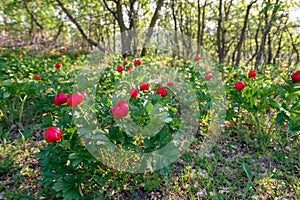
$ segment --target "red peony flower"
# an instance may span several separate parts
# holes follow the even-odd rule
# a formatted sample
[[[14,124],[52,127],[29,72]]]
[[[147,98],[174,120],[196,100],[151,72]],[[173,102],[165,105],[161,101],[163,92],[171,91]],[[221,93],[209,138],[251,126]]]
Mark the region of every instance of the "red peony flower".
[[[136,60],[135,59],[133,63],[135,64],[133,65],[140,65],[141,64],[141,60],[137,59]]]
[[[167,86],[172,86],[173,84],[173,82],[169,82],[168,81]]]
[[[77,59],[79,57],[79,53],[76,53],[75,56]]]
[[[34,78],[36,80],[41,80],[41,76],[38,75],[34,75],[33,79]]]
[[[70,96],[67,103],[68,103],[69,106],[74,107],[78,106],[82,101],[83,99],[83,95],[80,93],[74,93],[70,94]]]
[[[300,70],[299,70],[295,72],[291,75],[292,80],[296,82],[300,82]]]
[[[186,65],[188,63],[185,61],[183,61],[183,64]]]
[[[118,67],[117,65],[117,71],[121,73],[122,72],[123,72],[125,68],[123,66],[119,65]]]
[[[58,141],[62,136],[62,131],[57,127],[51,126],[46,130],[45,135],[46,140],[50,143]]]
[[[196,55],[194,58],[196,62],[197,61],[201,60],[201,56],[200,55]]]
[[[138,94],[138,90],[135,88],[131,88],[130,93],[130,97],[135,98],[136,98]]]
[[[84,98],[86,98],[86,93],[84,92],[79,92],[80,95]]]
[[[167,91],[163,88],[158,88],[156,92],[158,94],[162,96],[163,97],[165,97],[167,95]]]
[[[127,103],[126,100],[121,100],[119,101],[118,101],[116,105],[111,108],[110,111],[113,116],[118,119],[121,119],[127,116],[129,112],[129,108]]]
[[[238,81],[240,82],[236,82],[235,85],[236,90],[240,91],[240,90],[244,89],[246,85],[245,84],[243,81]]]
[[[63,65],[59,62],[57,62],[55,66],[55,68],[59,68]]]
[[[18,57],[20,60],[22,58],[22,54],[18,54],[17,58]]]
[[[172,63],[171,66],[172,67],[176,66]]]
[[[67,102],[67,95],[66,94],[62,92],[63,93],[60,93],[54,96],[53,101],[54,104],[57,105],[61,105]]]
[[[127,65],[128,63],[125,59],[123,63],[125,65]]]
[[[252,78],[256,77],[257,73],[255,70],[250,70],[248,74],[248,77],[251,78]]]
[[[207,80],[207,81],[211,79],[213,76],[211,73],[206,73],[205,76],[205,80]]]
[[[134,72],[134,69],[133,68],[128,68],[128,72],[132,72],[130,73]]]
[[[142,82],[140,84],[140,90],[149,90],[149,84]]]

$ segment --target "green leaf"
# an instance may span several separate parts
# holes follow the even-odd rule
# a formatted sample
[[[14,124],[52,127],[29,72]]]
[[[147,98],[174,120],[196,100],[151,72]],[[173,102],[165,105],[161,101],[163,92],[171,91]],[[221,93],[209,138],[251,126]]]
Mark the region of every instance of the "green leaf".
[[[102,177],[98,175],[96,175],[95,177],[94,175],[94,180],[101,186],[105,186],[106,183],[109,178],[110,177]]]
[[[151,108],[153,107],[152,103],[148,103],[148,105],[146,107],[146,112],[149,113]]]
[[[276,123],[283,125],[281,124],[283,124],[285,119],[289,119],[289,118],[286,114],[285,112],[281,112],[277,115],[276,119]]]
[[[172,112],[177,113],[178,111],[178,109],[174,107],[170,106],[168,106],[168,110]]]
[[[56,183],[54,183],[54,186],[53,184],[52,189],[56,191],[57,192],[62,191],[66,191],[72,188],[74,184],[68,183],[63,180],[63,178],[59,178],[61,179],[58,179]]]
[[[80,197],[79,188],[77,191],[76,188],[74,188],[69,190],[68,190],[64,192],[63,193],[64,199],[68,200],[71,199],[69,200],[73,200],[76,199],[74,200],[80,199]]]
[[[4,92],[3,95],[3,99],[5,99],[9,97],[10,95],[10,93],[6,92]]]
[[[249,180],[252,182],[253,175],[249,167],[246,163],[243,163],[242,165],[245,172]]]

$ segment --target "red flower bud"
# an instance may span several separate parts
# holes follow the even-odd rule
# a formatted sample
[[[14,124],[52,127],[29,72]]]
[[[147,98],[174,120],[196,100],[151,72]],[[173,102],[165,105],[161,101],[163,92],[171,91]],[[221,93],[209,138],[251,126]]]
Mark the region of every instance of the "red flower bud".
[[[172,86],[173,84],[173,82],[169,82],[168,81],[167,86]]]
[[[120,65],[118,66],[117,67],[117,71],[121,73],[123,70],[124,72],[124,67]]]
[[[135,59],[133,63],[135,64],[133,65],[140,65],[141,64],[141,60],[137,59],[136,60]]]
[[[200,55],[196,55],[194,58],[196,62],[197,61],[201,60],[201,56]]]
[[[84,92],[79,92],[80,95],[84,98],[86,98],[86,93]]]
[[[297,71],[291,75],[292,80],[296,82],[300,82],[300,70]]]
[[[130,73],[134,72],[134,69],[133,68],[128,68],[128,72],[132,72]]]
[[[34,75],[33,79],[34,78],[36,80],[41,80],[41,76],[38,75]]]
[[[165,97],[167,95],[167,91],[163,88],[158,88],[156,92],[157,94],[163,96],[161,97]]]
[[[207,80],[207,81],[211,79],[213,76],[211,73],[206,73],[205,76],[205,80]]]
[[[55,68],[59,68],[63,65],[59,62],[57,62],[55,66]]]
[[[257,73],[255,70],[250,70],[248,74],[248,77],[251,78],[252,78],[256,77]]]
[[[67,102],[67,95],[64,93],[60,93],[56,95],[55,95],[53,99],[53,103],[56,105],[61,105]]]
[[[140,84],[140,90],[149,90],[149,84],[142,82]]]
[[[130,93],[130,97],[135,98],[136,98],[138,94],[138,90],[135,88],[131,88]]]
[[[82,94],[80,93],[72,93],[74,94],[70,94],[70,96],[68,100],[68,105],[72,107],[76,107],[77,106],[82,102],[83,98]]]
[[[129,108],[127,103],[126,100],[121,100],[119,101],[118,101],[116,105],[111,108],[110,111],[113,116],[118,119],[121,119],[127,116],[129,112]]]
[[[242,81],[238,81],[240,82],[236,82],[235,85],[236,90],[240,91],[241,90],[245,88],[245,83]]]
[[[62,136],[62,131],[57,127],[51,126],[46,130],[45,135],[46,140],[50,143],[58,141]]]

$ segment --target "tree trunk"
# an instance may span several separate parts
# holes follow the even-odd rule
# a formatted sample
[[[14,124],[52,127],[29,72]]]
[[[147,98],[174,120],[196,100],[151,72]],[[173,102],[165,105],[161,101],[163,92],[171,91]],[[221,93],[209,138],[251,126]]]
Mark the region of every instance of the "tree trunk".
[[[225,59],[227,55],[231,45],[233,44],[233,42],[227,41],[226,42],[226,37],[227,29],[223,28],[225,27],[221,25],[221,42],[222,48],[221,46],[222,52],[222,59],[224,64],[224,59]],[[230,0],[227,5],[226,1],[224,1],[224,18],[222,18],[222,23],[225,22],[227,22],[229,18],[230,10],[233,4],[233,0]],[[229,42],[229,45],[225,45],[228,44]]]
[[[223,50],[221,44],[221,40],[222,24],[222,0],[219,0],[219,11],[218,18],[217,35],[217,41],[218,53],[219,63],[223,63]]]
[[[132,51],[133,54],[136,54],[137,52],[137,48],[138,40],[136,31],[135,31],[137,27],[138,19],[137,12],[134,8],[134,4],[136,3],[136,0],[130,0],[130,6],[129,19],[130,21],[129,30],[132,30],[129,33],[129,37],[131,40],[133,44]]]
[[[206,12],[207,0],[205,0],[204,6],[202,8],[202,21],[201,30],[200,39],[199,43],[201,47],[203,44],[204,33],[205,27],[205,16]]]
[[[293,51],[296,53],[296,60],[295,64],[298,64],[300,60],[300,57],[299,52],[295,43],[292,33],[287,29],[286,29],[290,37],[292,44]],[[291,55],[293,53],[292,51]],[[291,63],[290,60],[289,63]]]
[[[253,60],[256,56],[257,55],[259,46],[258,41],[258,36],[260,28],[261,22],[260,20],[259,22],[256,30],[255,37],[255,51],[252,55],[252,57],[246,62],[248,63],[253,61]]]
[[[201,21],[201,9],[200,0],[198,0],[197,3],[197,21],[198,25],[197,36],[197,54],[201,53],[200,52],[200,48],[201,32],[201,25],[202,25],[200,21]]]
[[[119,0],[113,1],[116,5],[116,11],[112,10],[108,5],[106,1],[107,0],[103,0],[103,2],[105,6],[112,15],[113,15],[117,22],[119,26],[121,33],[121,34],[122,54],[125,59],[128,55],[130,55],[131,50],[130,46],[131,42],[130,38],[129,38],[127,30],[129,30],[130,29],[126,27],[123,16],[122,1],[123,0]]]
[[[271,16],[271,18],[268,23],[267,23],[264,31],[263,34],[261,41],[260,47],[257,55],[255,65],[255,69],[258,69],[258,67],[260,64],[262,55],[264,52],[265,45],[267,37],[271,29],[273,21],[276,20],[276,15],[279,8],[278,2],[280,1],[278,0],[276,0]]]
[[[131,48],[130,46],[132,41],[128,34],[127,30],[130,30],[126,27],[123,16],[122,2],[121,0],[117,0],[116,3],[117,11],[116,15],[117,17],[117,21],[120,28],[121,34],[122,52],[123,57],[125,58],[131,54]]]
[[[180,47],[178,41],[178,33],[177,18],[175,8],[175,0],[172,0],[172,16],[174,24],[174,31],[175,29],[174,38],[174,43],[176,43],[172,46],[174,47],[173,52],[173,57],[178,56],[180,52]]]
[[[114,20],[113,29],[113,38],[114,36],[113,41],[113,50],[115,53],[116,49],[116,20]]]
[[[267,41],[268,45],[267,59],[267,63],[270,64],[271,64],[272,60],[272,42],[271,35],[269,32],[268,37],[268,43]]]
[[[282,48],[281,43],[282,45],[282,38],[283,34],[281,31],[278,42],[278,46],[274,57],[273,59],[273,63],[276,64],[277,64],[277,60],[280,54]]]
[[[152,17],[149,28],[146,34],[146,39],[144,45],[143,43],[143,48],[141,52],[141,56],[145,56],[146,54],[146,43],[149,42],[153,33],[153,30],[157,21],[159,17],[160,11],[163,5],[164,1],[165,0],[158,0],[156,8],[153,16]]]
[[[181,34],[180,33],[182,41],[182,42],[184,45],[185,47],[187,43],[188,41],[187,42],[188,37],[187,39],[186,35],[183,22],[184,22],[184,18],[182,18],[186,15],[183,13],[183,9],[184,8],[180,7],[180,12],[179,17],[180,15],[179,23],[179,27]],[[186,50],[187,50],[186,48],[182,48],[182,52],[181,56],[186,57]]]
[[[242,47],[244,40],[246,30],[249,16],[252,5],[258,1],[256,0],[252,1],[247,7],[246,13],[245,15],[244,22],[240,36],[240,39],[238,43],[237,50],[237,54],[235,66],[237,68],[239,65],[241,57],[241,53]]]

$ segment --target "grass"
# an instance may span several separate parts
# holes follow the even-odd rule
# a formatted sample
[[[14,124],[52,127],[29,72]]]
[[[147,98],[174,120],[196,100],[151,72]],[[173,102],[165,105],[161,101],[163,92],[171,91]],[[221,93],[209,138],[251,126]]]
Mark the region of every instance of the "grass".
[[[299,137],[295,137],[284,146],[276,145],[263,152],[245,144],[242,139],[244,135],[236,135],[229,127],[218,144],[207,157],[200,158],[195,155],[192,150],[184,155],[174,166],[170,174],[164,175],[154,174],[143,180],[143,182],[138,184],[133,184],[130,180],[130,175],[127,180],[125,175],[123,179],[129,183],[128,187],[124,187],[120,190],[113,190],[106,196],[112,199],[148,199],[150,196],[167,199],[272,199],[276,198],[281,199],[300,199],[300,193],[299,166],[300,160]],[[49,198],[49,193],[39,186],[38,180],[40,179],[38,162],[34,157],[40,146],[45,145],[44,141],[37,141],[32,139],[20,138],[12,141],[6,140],[2,140],[0,147],[0,170],[1,180],[0,189],[2,198],[7,199],[30,199]],[[198,148],[195,143],[193,148]]]
[[[0,143],[0,177],[1,175],[0,184],[0,193],[3,199],[34,199],[39,198],[42,194],[42,188],[38,185],[40,168],[38,165],[38,160],[34,158],[40,146],[46,144],[42,141],[27,140],[17,139],[9,141],[5,139]]]

